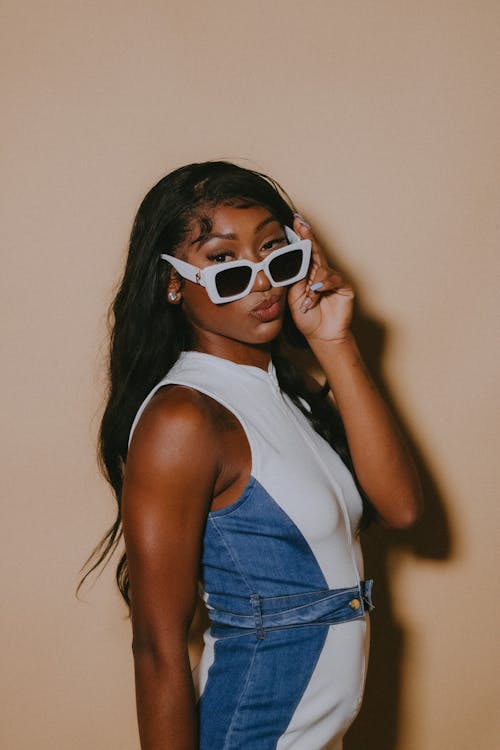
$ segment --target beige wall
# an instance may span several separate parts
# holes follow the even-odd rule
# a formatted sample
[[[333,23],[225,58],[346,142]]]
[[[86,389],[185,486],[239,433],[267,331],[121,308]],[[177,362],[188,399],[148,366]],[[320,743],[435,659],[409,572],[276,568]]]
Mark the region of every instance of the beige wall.
[[[188,161],[218,157],[241,158],[277,177],[294,197],[359,291],[357,331],[366,357],[385,382],[392,403],[418,453],[427,489],[427,513],[418,530],[397,534],[373,530],[367,540],[367,572],[377,578],[373,652],[366,701],[346,746],[348,750],[460,750],[497,748],[498,626],[494,532],[498,530],[498,344],[493,323],[498,323],[499,57],[500,5],[492,0],[435,2],[356,1],[194,2],[111,0],[81,2],[4,0],[2,5],[3,157],[2,338],[2,459],[2,655],[1,746],[9,750],[138,750],[129,626],[108,569],[80,603],[72,596],[80,564],[114,517],[113,501],[94,464],[95,438],[101,404],[105,311],[120,269],[132,217],[145,191],[165,172]]]

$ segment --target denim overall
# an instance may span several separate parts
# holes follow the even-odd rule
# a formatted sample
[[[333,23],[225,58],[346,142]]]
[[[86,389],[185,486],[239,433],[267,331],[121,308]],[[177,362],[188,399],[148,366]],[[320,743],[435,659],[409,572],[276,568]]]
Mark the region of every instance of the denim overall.
[[[175,383],[189,386],[217,400],[238,418],[246,434],[252,454],[251,476],[241,496],[233,504],[209,513],[204,531],[199,589],[208,609],[210,624],[205,633],[202,659],[193,671],[200,730],[200,750],[342,750],[342,738],[361,707],[368,657],[372,580],[363,580],[363,564],[357,529],[362,514],[362,502],[351,475],[335,451],[314,430],[305,416],[280,389],[272,361],[267,371],[198,352],[185,352],[143,403],[132,426],[131,435],[148,401],[161,386]]]

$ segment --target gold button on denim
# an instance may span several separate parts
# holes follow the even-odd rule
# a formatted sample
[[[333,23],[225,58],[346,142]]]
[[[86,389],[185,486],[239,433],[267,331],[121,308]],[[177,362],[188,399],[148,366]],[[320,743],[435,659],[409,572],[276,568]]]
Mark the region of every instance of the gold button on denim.
[[[359,599],[353,599],[349,602],[349,606],[354,610],[358,610],[360,607],[360,603]]]

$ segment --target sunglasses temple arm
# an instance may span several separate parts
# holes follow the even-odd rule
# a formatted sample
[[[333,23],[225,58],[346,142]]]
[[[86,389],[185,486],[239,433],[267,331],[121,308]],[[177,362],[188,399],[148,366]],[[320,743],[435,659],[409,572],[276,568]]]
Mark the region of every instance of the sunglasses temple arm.
[[[290,244],[292,244],[298,241],[300,241],[301,238],[289,227],[286,224],[284,228],[288,240],[289,240]]]
[[[160,257],[170,263],[179,273],[182,277],[195,283],[205,286],[202,276],[201,269],[200,269],[193,265],[167,254],[161,254]]]

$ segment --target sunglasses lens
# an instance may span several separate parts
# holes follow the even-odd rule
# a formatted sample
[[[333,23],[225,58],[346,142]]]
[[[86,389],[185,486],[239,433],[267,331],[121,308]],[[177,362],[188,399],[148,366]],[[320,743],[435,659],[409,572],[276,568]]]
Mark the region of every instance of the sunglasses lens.
[[[251,269],[247,266],[225,269],[221,269],[215,277],[215,282],[217,291],[220,297],[229,297],[242,293],[247,287],[251,277]]]
[[[301,248],[297,248],[281,255],[272,260],[269,265],[269,270],[273,280],[277,283],[284,282],[292,279],[298,275],[301,268],[303,256],[303,252]]]

